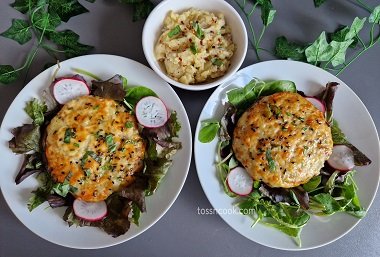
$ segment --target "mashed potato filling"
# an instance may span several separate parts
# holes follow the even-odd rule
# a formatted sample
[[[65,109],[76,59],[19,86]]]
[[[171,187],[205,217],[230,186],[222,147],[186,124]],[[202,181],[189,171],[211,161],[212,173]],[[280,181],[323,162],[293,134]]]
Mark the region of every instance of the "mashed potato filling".
[[[201,10],[191,9],[179,14],[172,11],[168,14],[164,21],[164,27],[155,48],[155,53],[156,57],[164,66],[168,75],[175,80],[185,84],[195,84],[204,82],[224,75],[230,66],[231,60],[236,47],[232,40],[231,29],[226,23],[223,14],[216,14]]]

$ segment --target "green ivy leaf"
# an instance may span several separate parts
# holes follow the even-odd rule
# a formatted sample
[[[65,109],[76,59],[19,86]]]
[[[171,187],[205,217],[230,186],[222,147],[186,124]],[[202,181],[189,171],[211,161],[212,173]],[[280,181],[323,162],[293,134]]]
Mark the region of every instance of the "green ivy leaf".
[[[280,58],[287,59],[302,61],[306,60],[305,53],[305,49],[306,47],[302,45],[294,43],[295,42],[289,42],[286,37],[282,36],[276,39],[275,44],[275,55]]]
[[[380,5],[376,7],[375,8],[371,14],[369,18],[369,23],[373,23],[380,24]]]
[[[150,13],[154,8],[154,6],[150,1],[146,0],[145,0],[138,3],[134,5],[133,21],[136,21],[141,20],[147,18]]]
[[[329,36],[330,41],[333,41],[342,42],[346,40],[346,36],[350,29],[348,26],[344,26],[339,28],[333,33],[330,33]],[[352,47],[352,48],[356,47],[357,43],[358,43],[358,39],[356,38],[357,37],[353,38],[353,43],[348,47]]]
[[[38,9],[31,18],[32,25],[36,28],[42,31],[42,30],[49,31],[55,31],[56,27],[61,24],[61,20],[57,13],[48,13],[44,10],[42,9]]]
[[[348,47],[355,41],[351,39],[351,40],[341,42],[333,41],[330,44],[334,52],[334,53],[331,59],[330,60],[333,67],[336,67],[340,65],[345,63],[345,58]]]
[[[50,0],[48,9],[49,13],[57,13],[59,17],[60,17],[62,21],[66,22],[72,17],[83,13],[88,12],[88,10],[76,0]]]
[[[44,5],[45,5],[47,0],[15,0],[15,2],[10,5],[12,7],[22,13],[25,14],[31,11],[39,6]]]
[[[18,77],[19,76],[19,72],[14,69],[11,65],[0,65],[0,82],[4,84],[8,84],[15,81]]]
[[[14,19],[13,18],[11,27],[9,28],[4,32],[0,34],[2,36],[16,41],[20,44],[22,45],[31,40],[32,36],[31,27],[27,21],[25,20],[18,19]]]
[[[355,38],[361,30],[363,27],[366,20],[366,18],[359,19],[361,18],[356,17],[353,22],[350,28],[345,37],[345,40],[349,40]]]
[[[326,0],[314,0],[314,3],[315,7],[320,7],[322,4],[326,2]]]
[[[322,32],[316,41],[311,45],[305,49],[305,54],[308,62],[310,63],[314,63],[326,61],[329,61],[333,55],[333,50],[330,44],[328,44],[326,37],[326,32]]]
[[[86,54],[94,48],[91,46],[82,44],[78,42],[80,37],[79,36],[79,35],[74,32],[70,30],[67,30],[58,32],[54,31],[54,32],[48,34],[49,39],[56,44],[64,48],[66,58],[69,58]]]
[[[255,1],[261,6],[261,18],[264,26],[266,26],[270,25],[273,21],[276,12],[277,11],[273,9],[273,6],[270,0],[259,0]]]
[[[133,7],[134,12],[133,13],[133,21],[136,21],[144,19],[148,17],[149,13],[153,10],[154,6],[149,0],[119,0],[119,2],[130,5],[134,6]]]

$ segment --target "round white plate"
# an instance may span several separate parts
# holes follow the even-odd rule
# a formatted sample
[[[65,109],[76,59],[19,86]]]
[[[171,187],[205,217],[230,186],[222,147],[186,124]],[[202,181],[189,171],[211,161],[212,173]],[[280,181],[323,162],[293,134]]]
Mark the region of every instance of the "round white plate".
[[[316,248],[330,243],[348,233],[360,220],[348,214],[341,213],[328,217],[320,218],[312,217],[301,233],[302,246],[298,247],[290,237],[272,228],[259,224],[251,229],[252,221],[249,217],[241,215],[233,206],[234,199],[227,196],[224,192],[215,167],[217,139],[205,144],[197,140],[202,120],[213,118],[219,119],[223,114],[224,109],[222,102],[226,97],[226,92],[230,89],[238,86],[243,87],[250,78],[255,77],[264,80],[276,80],[281,79],[294,81],[299,89],[310,95],[315,95],[328,82],[335,81],[340,83],[334,101],[334,116],[351,142],[365,153],[372,161],[371,165],[357,168],[358,172],[354,175],[359,188],[358,193],[362,204],[365,209],[369,208],[375,196],[378,187],[379,177],[379,141],[377,132],[372,119],[365,106],[354,92],[343,82],[331,74],[314,66],[300,62],[288,61],[268,61],[249,66],[239,71],[233,80],[218,87],[210,97],[200,115],[194,139],[194,153],[198,176],[204,191],[211,204],[224,220],[229,225],[239,233],[251,240],[269,247],[287,250],[302,250]]]
[[[42,92],[50,85],[55,67],[46,70],[33,79],[17,96],[9,108],[2,123],[0,133],[0,154],[2,161],[2,171],[0,177],[0,184],[3,195],[10,208],[21,222],[33,232],[39,236],[51,242],[67,247],[87,249],[107,247],[124,242],[138,235],[150,227],[161,218],[174,202],[181,190],[186,178],[190,164],[192,149],[192,141],[191,130],[187,114],[182,103],[173,89],[163,80],[150,69],[143,65],[127,58],[108,55],[89,55],[71,59],[63,62],[57,76],[61,76],[73,74],[72,68],[80,68],[89,71],[103,79],[107,79],[116,74],[120,74],[126,77],[129,85],[142,85],[150,88],[156,92],[158,96],[164,100],[169,109],[177,111],[179,121],[182,127],[179,137],[183,147],[174,157],[173,164],[155,194],[146,198],[147,212],[142,214],[140,220],[140,227],[132,224],[130,230],[125,234],[115,238],[97,228],[89,227],[69,227],[62,219],[65,208],[48,209],[46,203],[29,213],[26,203],[31,196],[31,191],[37,188],[37,183],[35,177],[29,177],[17,186],[14,181],[23,160],[22,156],[13,154],[8,147],[8,141],[12,138],[11,129],[31,121],[24,111],[25,103],[33,97],[41,98]]]

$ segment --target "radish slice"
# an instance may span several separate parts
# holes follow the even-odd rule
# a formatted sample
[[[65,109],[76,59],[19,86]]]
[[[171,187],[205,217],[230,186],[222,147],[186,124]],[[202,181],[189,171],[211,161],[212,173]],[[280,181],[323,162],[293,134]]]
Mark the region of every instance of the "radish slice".
[[[75,199],[73,203],[73,208],[75,215],[84,220],[91,221],[96,221],[100,220],[106,216],[107,214],[107,206],[105,201],[93,202],[89,202],[83,201],[79,199]]]
[[[354,156],[353,152],[350,148],[345,145],[336,145],[333,147],[333,151],[330,157],[327,161],[328,164],[333,168],[340,171],[348,171],[353,169],[355,165],[354,160]]]
[[[306,97],[306,99],[310,102],[318,109],[323,113],[325,113],[325,111],[326,109],[324,104],[318,99],[314,97]]]
[[[251,177],[244,168],[239,166],[231,170],[230,171],[227,177],[227,184],[230,190],[234,193],[238,195],[243,196],[250,194],[253,188],[253,180]]]
[[[141,99],[136,105],[135,109],[136,117],[139,123],[145,127],[151,128],[155,128],[163,126],[167,121],[169,117],[167,109],[165,105],[162,100],[156,97],[152,96],[148,96]]]
[[[64,104],[71,100],[84,95],[89,95],[90,91],[88,86],[85,82],[84,80],[80,79],[81,78],[77,76],[73,76],[75,77],[57,79],[52,85],[52,92],[53,96],[58,103],[60,104]]]

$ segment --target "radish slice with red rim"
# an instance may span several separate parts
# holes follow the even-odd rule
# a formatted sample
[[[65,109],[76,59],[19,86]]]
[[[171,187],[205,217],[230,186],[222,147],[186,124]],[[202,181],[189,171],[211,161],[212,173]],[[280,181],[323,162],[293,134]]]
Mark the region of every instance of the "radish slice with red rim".
[[[251,193],[253,188],[253,180],[252,178],[247,172],[244,168],[239,166],[231,170],[227,176],[227,184],[230,190],[234,193],[238,195],[243,196],[247,195]]]
[[[64,104],[71,100],[81,96],[87,95],[91,94],[88,86],[84,80],[80,79],[80,77],[74,76],[75,77],[61,78],[57,79],[52,85],[52,94],[56,101],[60,104]]]
[[[105,201],[92,202],[88,202],[80,200],[81,199],[75,199],[73,203],[73,209],[76,216],[84,220],[91,221],[97,221],[103,219],[107,214],[107,206]]]
[[[135,111],[136,117],[139,123],[145,127],[151,128],[155,128],[163,126],[167,121],[169,117],[167,108],[166,107],[162,100],[157,97],[153,96],[148,96],[138,100],[140,101],[136,104]]]
[[[318,109],[323,113],[325,113],[326,109],[324,103],[318,99],[314,97],[304,97],[310,102]]]
[[[331,155],[327,162],[330,166],[336,170],[343,171],[348,171],[353,169],[355,165],[353,152],[348,146],[344,145],[334,145],[332,154]]]

